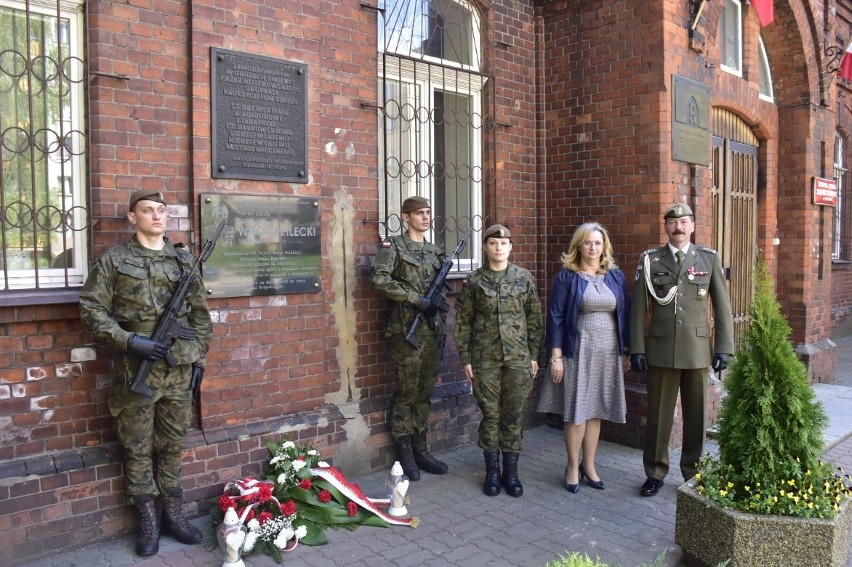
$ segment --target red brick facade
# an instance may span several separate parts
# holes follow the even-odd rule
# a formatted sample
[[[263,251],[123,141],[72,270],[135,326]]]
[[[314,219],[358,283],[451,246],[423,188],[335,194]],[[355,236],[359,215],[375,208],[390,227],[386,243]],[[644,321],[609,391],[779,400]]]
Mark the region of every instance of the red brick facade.
[[[97,1],[87,2],[89,86],[90,193],[93,224],[91,260],[130,236],[124,216],[129,193],[142,187],[167,191],[173,236],[198,251],[200,197],[206,193],[307,196],[318,200],[322,211],[322,292],[211,300],[214,330],[198,418],[184,461],[184,488],[193,509],[203,513],[225,480],[261,471],[266,441],[287,435],[316,444],[322,454],[352,475],[389,466],[393,459],[386,413],[395,382],[383,332],[389,304],[369,289],[369,266],[378,244],[377,11],[356,0],[317,0],[274,5],[247,0],[147,0],[121,4]],[[711,169],[672,160],[672,76],[680,76],[709,86],[712,106],[731,110],[749,124],[759,141],[757,248],[766,255],[778,281],[778,295],[812,380],[832,381],[836,360],[830,333],[852,321],[852,270],[831,260],[832,210],[810,204],[810,177],[831,177],[835,127],[852,137],[852,90],[833,79],[822,51],[824,7],[818,2],[776,0],[774,23],[762,30],[753,8],[743,2],[744,68],[742,79],[719,70],[719,2],[707,2],[691,45],[689,2],[579,1],[520,2],[473,0],[489,24],[496,107],[496,186],[484,196],[485,214],[512,227],[515,244],[512,260],[534,272],[545,304],[558,259],[577,223],[595,219],[612,233],[618,263],[629,277],[641,252],[666,240],[660,215],[666,203],[685,199],[696,210],[696,243],[712,244]],[[135,524],[124,500],[120,459],[106,402],[110,389],[111,348],[96,343],[80,324],[77,306],[36,294],[6,301],[0,309],[0,420],[3,442],[0,451],[0,563],[42,555],[127,533]],[[303,184],[211,178],[210,47],[299,62],[307,66],[308,182]],[[475,440],[479,414],[450,340],[433,405],[430,441],[434,451]],[[628,373],[628,424],[607,429],[608,438],[636,447],[644,424],[644,377]],[[758,33],[766,44],[775,86],[774,104],[758,97]],[[848,2],[826,25],[833,35],[849,34]],[[529,423],[537,422],[536,389],[530,399]],[[722,388],[711,386],[712,419]]]

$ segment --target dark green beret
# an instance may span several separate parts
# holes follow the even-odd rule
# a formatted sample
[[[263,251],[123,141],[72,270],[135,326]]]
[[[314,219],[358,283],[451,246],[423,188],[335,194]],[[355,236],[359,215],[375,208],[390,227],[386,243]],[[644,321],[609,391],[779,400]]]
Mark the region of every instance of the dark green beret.
[[[685,204],[671,204],[666,210],[663,217],[664,219],[673,218],[679,218],[687,216],[693,217],[693,212],[689,206]]]
[[[431,208],[429,201],[425,198],[420,196],[415,196],[407,198],[403,203],[401,210],[402,213],[408,213],[424,208]]]
[[[511,239],[511,234],[509,230],[504,226],[500,224],[496,224],[489,227],[483,234],[483,242],[487,240],[490,237]]]
[[[141,200],[148,200],[160,203],[165,204],[164,196],[162,192],[157,190],[152,190],[140,190],[133,193],[130,198],[129,203],[129,210],[132,211],[136,203]]]

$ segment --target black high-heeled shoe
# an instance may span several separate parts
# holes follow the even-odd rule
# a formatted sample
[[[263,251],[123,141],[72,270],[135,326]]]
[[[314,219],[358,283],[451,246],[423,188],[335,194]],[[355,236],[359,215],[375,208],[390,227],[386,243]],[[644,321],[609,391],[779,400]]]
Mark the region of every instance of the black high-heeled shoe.
[[[570,484],[566,481],[563,482],[563,487],[568,491],[572,493],[578,493],[579,491],[579,483],[577,484]],[[565,475],[563,476],[567,477],[568,469],[567,465],[565,469]]]
[[[587,484],[593,488],[600,490],[604,490],[605,486],[602,480],[593,481],[585,471],[584,464],[581,460],[579,467],[579,475],[581,481],[585,477]]]

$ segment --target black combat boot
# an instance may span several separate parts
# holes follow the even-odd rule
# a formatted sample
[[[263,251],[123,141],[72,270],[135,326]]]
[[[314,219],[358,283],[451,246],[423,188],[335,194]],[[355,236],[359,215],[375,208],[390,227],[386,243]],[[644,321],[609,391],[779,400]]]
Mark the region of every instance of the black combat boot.
[[[416,462],[413,450],[411,435],[397,439],[397,443],[398,459],[403,469],[403,471],[410,481],[418,481],[420,478],[420,472]]]
[[[448,473],[448,466],[444,463],[436,459],[428,450],[426,442],[426,435],[423,434],[417,437],[412,437],[412,444],[414,455],[414,459],[418,467],[423,470],[432,474],[442,475]]]
[[[486,473],[483,488],[484,494],[488,496],[497,496],[500,492],[500,471],[499,458],[500,454],[499,450],[494,450],[490,451],[484,451],[484,455],[486,468]]]
[[[518,476],[517,466],[519,453],[503,451],[503,469],[501,481],[502,486],[506,489],[507,494],[514,497],[519,497],[523,495],[523,488]]]
[[[161,530],[164,535],[171,535],[181,543],[186,544],[196,544],[201,542],[203,538],[201,531],[190,523],[184,515],[182,510],[183,500],[183,496],[182,489],[178,487],[170,489],[167,495],[163,495],[163,514],[161,526]]]
[[[135,550],[137,555],[145,557],[154,555],[158,552],[159,546],[159,523],[154,501],[150,495],[141,494],[132,496],[133,503],[136,508],[138,519],[136,549]]]

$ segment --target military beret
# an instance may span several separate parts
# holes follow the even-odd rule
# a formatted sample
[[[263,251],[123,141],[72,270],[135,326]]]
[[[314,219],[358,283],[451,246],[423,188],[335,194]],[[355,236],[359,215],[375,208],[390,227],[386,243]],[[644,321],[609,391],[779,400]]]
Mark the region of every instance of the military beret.
[[[132,194],[129,201],[129,210],[132,211],[136,203],[141,200],[148,200],[160,203],[165,204],[165,199],[163,193],[157,190],[139,190]]]
[[[490,237],[511,239],[511,234],[509,230],[504,226],[500,224],[496,224],[489,227],[483,234],[483,242],[487,240]]]
[[[685,204],[671,204],[666,210],[663,217],[664,219],[673,218],[680,218],[686,216],[693,217],[693,212],[689,206]]]
[[[419,196],[414,196],[406,199],[403,203],[401,209],[401,213],[408,213],[424,208],[431,208],[429,202],[426,198]]]

